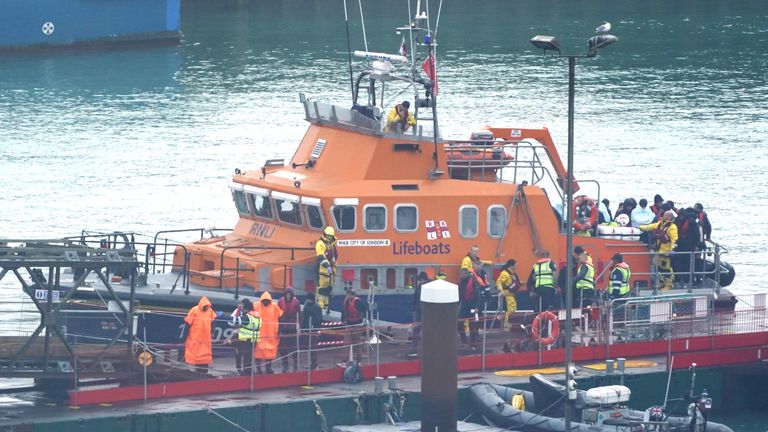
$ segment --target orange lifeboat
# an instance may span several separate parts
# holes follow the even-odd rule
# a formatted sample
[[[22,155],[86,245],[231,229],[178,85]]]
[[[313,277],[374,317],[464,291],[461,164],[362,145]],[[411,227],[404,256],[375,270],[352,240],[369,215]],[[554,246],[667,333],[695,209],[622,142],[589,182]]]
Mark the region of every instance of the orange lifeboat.
[[[486,179],[486,177],[495,177],[498,169],[504,168],[515,158],[505,152],[505,141],[494,141],[493,133],[489,131],[480,131],[471,134],[470,141],[453,143],[446,146],[446,154],[448,165],[451,170],[451,177],[455,179]]]

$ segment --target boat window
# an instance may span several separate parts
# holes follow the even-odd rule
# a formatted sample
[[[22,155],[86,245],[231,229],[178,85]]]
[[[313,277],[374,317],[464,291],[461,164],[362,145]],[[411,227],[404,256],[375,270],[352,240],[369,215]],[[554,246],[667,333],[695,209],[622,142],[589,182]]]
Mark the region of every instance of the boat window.
[[[392,268],[387,268],[386,271],[386,288],[389,289],[395,289],[396,287],[396,269]]]
[[[325,225],[321,210],[319,206],[313,205],[306,205],[305,203],[305,208],[307,220],[309,227],[315,229],[322,229]]]
[[[258,195],[252,194],[248,194],[248,200],[251,206],[252,212],[255,216],[270,219],[273,217],[272,213],[272,209],[270,199],[268,196]]]
[[[364,208],[364,226],[366,231],[377,232],[381,232],[386,230],[386,208],[384,205],[377,204],[373,205],[366,205]]]
[[[412,204],[401,204],[395,206],[395,226],[398,231],[416,231],[418,224],[418,210],[416,206]]]
[[[279,199],[275,199],[275,205],[277,210],[277,214],[280,221],[283,222],[295,225],[302,225],[300,206],[298,202],[290,201]]]
[[[502,237],[506,226],[506,208],[499,205],[495,205],[488,208],[488,232],[489,236],[497,238]]]
[[[404,277],[403,286],[410,289],[414,289],[418,270],[417,268],[405,268],[403,273]]]
[[[349,205],[341,205],[332,207],[332,212],[335,224],[339,231],[354,231],[356,226],[356,207]]]
[[[361,271],[360,288],[365,290],[369,289],[372,285],[374,288],[378,286],[378,269],[374,268],[362,268]]]
[[[477,237],[478,231],[478,209],[474,206],[462,206],[459,211],[460,213],[459,229],[463,238],[472,238]]]
[[[250,214],[248,206],[244,192],[240,191],[233,191],[233,200],[235,201],[236,207],[239,213],[243,215],[249,216]]]

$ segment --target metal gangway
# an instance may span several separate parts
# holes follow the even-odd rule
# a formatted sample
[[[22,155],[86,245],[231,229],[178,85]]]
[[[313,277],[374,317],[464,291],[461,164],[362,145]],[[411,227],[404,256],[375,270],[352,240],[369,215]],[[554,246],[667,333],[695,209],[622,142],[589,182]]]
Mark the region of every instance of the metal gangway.
[[[134,362],[130,342],[133,338],[134,314],[133,298],[139,266],[134,250],[103,247],[90,247],[74,240],[22,240],[0,239],[0,297],[4,300],[0,305],[0,377],[30,377],[41,380],[65,380],[77,382],[79,378],[94,377],[114,378],[129,375]],[[72,301],[75,291],[92,289],[94,283],[102,283],[112,296],[104,299],[111,306],[109,310],[97,309]],[[131,300],[120,302],[112,287],[114,283],[130,284]],[[83,338],[77,335],[77,326],[98,330],[99,337]],[[104,313],[115,319],[103,320]]]

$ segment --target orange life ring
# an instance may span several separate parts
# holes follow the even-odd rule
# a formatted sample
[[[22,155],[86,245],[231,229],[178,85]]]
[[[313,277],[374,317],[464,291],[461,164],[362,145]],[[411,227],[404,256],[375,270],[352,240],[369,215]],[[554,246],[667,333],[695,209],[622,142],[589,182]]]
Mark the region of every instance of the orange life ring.
[[[554,313],[550,311],[546,311],[539,314],[534,320],[532,326],[532,331],[533,339],[539,341],[543,345],[552,345],[556,340],[559,334],[559,321]],[[540,335],[540,328],[543,320],[547,320],[551,322],[552,328],[550,335],[544,339]]]
[[[574,199],[572,207],[573,213],[573,226],[576,231],[585,231],[589,230],[597,224],[599,212],[595,201],[585,195],[580,195]],[[579,208],[585,205],[588,206],[590,211],[588,222],[581,222],[579,216]]]

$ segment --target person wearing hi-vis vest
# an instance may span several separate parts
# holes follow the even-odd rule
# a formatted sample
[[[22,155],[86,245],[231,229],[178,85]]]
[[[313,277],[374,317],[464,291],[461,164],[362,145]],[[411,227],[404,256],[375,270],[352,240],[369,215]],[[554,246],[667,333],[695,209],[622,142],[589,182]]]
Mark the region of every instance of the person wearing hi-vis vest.
[[[631,270],[628,264],[624,262],[623,255],[617,252],[612,258],[612,262],[613,268],[610,274],[610,285],[609,298],[614,299],[619,299],[629,296],[631,290],[630,286]]]
[[[315,248],[317,260],[317,281],[318,281],[316,297],[317,304],[329,314],[330,308],[331,293],[336,273],[337,245],[334,228],[328,225],[323,231],[323,233],[316,243]]]
[[[540,259],[534,264],[528,279],[528,285],[531,291],[531,295],[538,297],[538,300],[534,300],[534,307],[538,313],[556,307],[556,295],[555,282],[557,279],[557,272],[555,264],[551,261],[549,251],[543,250],[538,255]]]
[[[240,310],[240,314],[237,318],[239,325],[237,337],[235,344],[236,364],[240,375],[252,375],[253,353],[258,342],[261,323],[261,319],[253,309],[253,303],[248,299],[244,299],[241,303]]]
[[[587,253],[582,248],[577,257],[578,261],[577,272],[575,280],[575,288],[574,297],[578,299],[578,304],[582,307],[593,305],[595,301],[595,287],[594,283],[595,271],[591,259]]]

